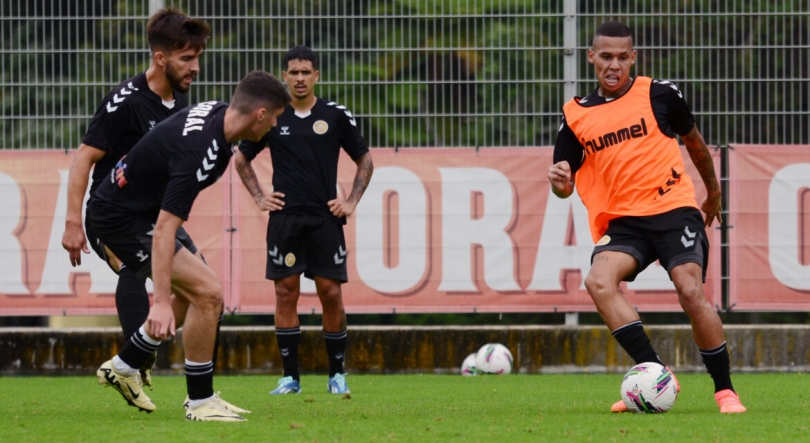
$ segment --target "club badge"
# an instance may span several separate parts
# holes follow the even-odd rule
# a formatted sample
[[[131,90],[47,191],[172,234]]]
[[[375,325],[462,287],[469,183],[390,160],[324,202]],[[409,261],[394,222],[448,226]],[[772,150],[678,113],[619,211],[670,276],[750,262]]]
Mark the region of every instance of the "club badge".
[[[321,135],[326,133],[327,132],[329,127],[328,123],[322,120],[317,120],[313,125],[313,131],[317,134]]]

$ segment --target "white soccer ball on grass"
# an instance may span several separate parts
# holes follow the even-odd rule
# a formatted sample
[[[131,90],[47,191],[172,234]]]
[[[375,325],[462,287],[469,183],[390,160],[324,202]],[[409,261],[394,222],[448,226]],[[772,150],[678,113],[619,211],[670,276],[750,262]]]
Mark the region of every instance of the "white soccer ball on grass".
[[[476,353],[472,353],[466,357],[462,363],[461,368],[461,375],[466,376],[474,376],[479,375],[475,365]]]
[[[674,405],[677,397],[677,383],[671,371],[663,365],[649,362],[639,364],[630,369],[625,375],[621,384],[621,398],[631,412],[642,413],[661,413],[669,411]]]
[[[514,359],[511,352],[504,345],[496,343],[490,343],[481,347],[476,354],[475,363],[475,368],[479,373],[494,374],[507,374],[511,373]]]

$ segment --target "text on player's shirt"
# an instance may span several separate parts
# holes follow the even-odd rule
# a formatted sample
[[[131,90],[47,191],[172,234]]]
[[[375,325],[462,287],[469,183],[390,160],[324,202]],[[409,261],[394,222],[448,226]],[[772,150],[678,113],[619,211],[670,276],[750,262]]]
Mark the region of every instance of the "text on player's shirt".
[[[654,114],[659,127],[664,134],[674,138],[675,134],[686,135],[691,131],[695,124],[695,120],[688,105],[680,91],[675,85],[667,81],[653,80],[650,89],[650,99]],[[563,117],[556,140],[553,160],[555,164],[563,160],[568,161],[572,173],[576,173],[580,168],[585,157],[585,147],[568,126]],[[605,98],[599,95],[597,88],[583,99],[579,101],[580,105],[587,107],[597,106],[608,102]]]
[[[146,216],[156,220],[160,210],[165,210],[183,219],[187,219],[193,203],[200,191],[215,183],[228,167],[232,151],[225,138],[223,126],[227,102],[210,101],[188,107],[169,118],[141,139],[124,158],[119,161],[113,170],[109,171],[96,193],[94,204],[96,208],[104,212],[107,219],[118,219],[130,216]]]

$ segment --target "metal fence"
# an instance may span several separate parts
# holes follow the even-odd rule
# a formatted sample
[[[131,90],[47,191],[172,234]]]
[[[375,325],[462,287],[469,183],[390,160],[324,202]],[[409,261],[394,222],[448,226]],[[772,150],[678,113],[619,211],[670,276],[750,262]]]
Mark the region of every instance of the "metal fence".
[[[191,102],[212,99],[228,100],[238,80],[252,69],[264,69],[280,76],[283,53],[294,44],[306,44],[319,51],[321,78],[318,95],[346,105],[357,116],[369,146],[550,146],[554,141],[562,104],[574,94],[585,95],[596,87],[593,73],[585,58],[592,34],[599,23],[609,19],[622,20],[634,30],[638,59],[634,73],[670,80],[680,86],[697,117],[699,127],[710,144],[750,143],[801,144],[810,143],[810,8],[807,0],[766,1],[734,0],[695,1],[611,0],[594,1],[454,0],[232,0],[163,0],[0,0],[0,149],[72,149],[78,146],[94,111],[107,91],[121,80],[147,69],[150,55],[143,31],[151,11],[165,3],[211,23],[213,34],[202,60],[202,70],[190,92]]]

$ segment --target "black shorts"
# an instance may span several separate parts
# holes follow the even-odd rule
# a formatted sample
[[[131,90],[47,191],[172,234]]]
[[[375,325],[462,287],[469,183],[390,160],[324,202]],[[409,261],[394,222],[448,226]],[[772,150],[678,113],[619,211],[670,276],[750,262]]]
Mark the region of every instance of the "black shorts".
[[[638,217],[623,217],[611,220],[605,234],[596,244],[590,262],[597,253],[605,251],[617,251],[626,253],[634,257],[638,262],[638,268],[630,275],[623,281],[633,281],[637,275],[657,260],[670,273],[673,268],[684,263],[692,262],[702,266],[704,283],[709,259],[709,246],[704,226],[704,221],[701,213],[697,208],[683,207],[658,215]]]
[[[267,231],[267,255],[266,278],[272,280],[280,279],[302,273],[309,278],[316,276],[344,282],[348,281],[346,262],[347,255],[342,225],[321,216],[289,214],[271,214]]]
[[[151,275],[151,262],[152,232],[154,228],[154,221],[148,218],[138,217],[127,219],[126,223],[112,223],[108,221],[93,220],[91,213],[87,211],[85,220],[86,233],[88,242],[99,256],[107,263],[114,272],[119,272],[110,265],[104,246],[108,247],[122,263],[133,271],[139,279],[144,280]],[[176,233],[175,246],[175,254],[182,248],[186,248],[194,254],[198,249],[184,228],[180,227]]]

